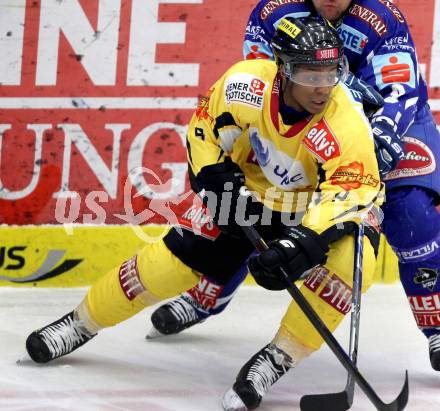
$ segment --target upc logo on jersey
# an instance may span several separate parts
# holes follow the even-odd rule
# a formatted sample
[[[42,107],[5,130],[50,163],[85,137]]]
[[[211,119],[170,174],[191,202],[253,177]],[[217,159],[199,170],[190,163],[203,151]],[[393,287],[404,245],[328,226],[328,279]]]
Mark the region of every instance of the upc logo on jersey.
[[[384,179],[386,181],[402,178],[421,176],[432,173],[436,168],[436,163],[434,155],[428,146],[416,138],[410,137],[404,137],[403,140],[405,144],[405,156],[399,163],[397,168],[389,173],[387,175]]]
[[[340,156],[340,146],[335,136],[324,119],[322,119],[312,127],[304,138],[303,143],[321,162],[325,162],[336,157]]]
[[[437,269],[427,268],[419,268],[414,278],[414,283],[418,285],[422,285],[422,287],[431,291],[433,291],[438,279],[438,271]]]
[[[338,33],[343,41],[346,48],[358,54],[362,53],[368,41],[368,37],[362,33],[350,26],[345,24],[341,24],[341,25],[338,29]]]
[[[251,147],[260,167],[268,181],[285,191],[300,187],[306,187],[309,183],[302,162],[291,157],[285,152],[279,150],[273,142],[259,135],[259,129],[252,127],[249,130]],[[252,156],[247,160],[253,162]]]
[[[264,95],[264,91],[267,85],[264,81],[247,73],[235,73],[227,78],[225,82],[225,96],[227,104],[234,102],[243,104],[260,109],[263,107]]]
[[[380,90],[386,87],[390,84],[399,83],[407,84],[411,88],[415,88],[415,71],[413,62],[410,56],[406,53],[397,52],[397,53],[382,55],[377,55],[373,57],[372,62],[377,85]]]

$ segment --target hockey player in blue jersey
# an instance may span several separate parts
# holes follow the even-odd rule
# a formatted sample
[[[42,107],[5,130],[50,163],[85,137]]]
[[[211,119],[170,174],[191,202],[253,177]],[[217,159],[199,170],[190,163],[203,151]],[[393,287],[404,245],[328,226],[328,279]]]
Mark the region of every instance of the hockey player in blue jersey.
[[[321,0],[273,1],[263,0],[258,3],[251,14],[246,29],[244,44],[244,55],[246,59],[262,58],[273,59],[270,41],[281,18],[286,16],[299,17],[318,13],[330,20],[337,29],[343,41],[351,72],[357,77],[351,77],[353,93],[369,97],[372,87],[384,97],[383,107],[375,112],[370,122],[375,136],[376,152],[381,176],[386,183],[386,202],[382,208],[384,212],[383,231],[399,259],[400,278],[418,326],[429,340],[429,351],[432,368],[440,371],[440,282],[438,278],[440,266],[440,217],[435,205],[439,204],[440,182],[438,164],[440,148],[440,138],[427,102],[427,87],[419,71],[414,43],[404,16],[390,0]],[[228,284],[217,284],[211,279],[204,277],[197,286],[156,310],[152,315],[153,331],[152,335],[177,333],[222,311],[230,301],[235,290],[245,277],[248,268],[244,267]],[[222,289],[214,298],[205,295],[207,289]],[[209,305],[203,304],[204,299],[210,301]]]

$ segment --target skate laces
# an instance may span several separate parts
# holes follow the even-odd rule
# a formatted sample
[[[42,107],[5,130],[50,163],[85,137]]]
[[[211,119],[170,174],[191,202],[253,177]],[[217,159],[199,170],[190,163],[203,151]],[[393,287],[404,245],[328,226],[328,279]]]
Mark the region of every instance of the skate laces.
[[[436,334],[429,337],[429,348],[431,353],[433,353],[439,351],[440,351],[440,334]]]
[[[254,363],[250,368],[246,379],[250,381],[259,395],[262,396],[266,393],[271,386],[293,366],[293,362],[290,356],[289,356],[273,344],[270,344],[259,354]]]
[[[94,336],[85,329],[81,321],[77,319],[71,314],[62,319],[56,323],[48,326],[38,332],[44,342],[48,347],[53,357],[56,358],[70,352]]]
[[[196,310],[190,302],[182,295],[178,298],[168,303],[167,305],[169,309],[179,322],[186,324],[194,321],[198,321],[199,318]]]

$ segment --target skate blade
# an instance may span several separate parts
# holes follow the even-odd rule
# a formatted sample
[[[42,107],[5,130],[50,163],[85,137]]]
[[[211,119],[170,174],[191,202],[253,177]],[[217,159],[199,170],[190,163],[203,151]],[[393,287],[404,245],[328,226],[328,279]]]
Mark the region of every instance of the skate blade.
[[[150,330],[147,334],[145,338],[148,340],[156,339],[162,337],[166,336],[160,332],[153,326],[152,326]]]
[[[231,388],[224,394],[222,401],[222,404],[224,411],[248,411],[248,409],[240,398],[235,391]]]
[[[31,358],[27,352],[25,352],[20,355],[20,356],[16,361],[16,365],[20,366],[22,365],[35,364],[35,363]]]

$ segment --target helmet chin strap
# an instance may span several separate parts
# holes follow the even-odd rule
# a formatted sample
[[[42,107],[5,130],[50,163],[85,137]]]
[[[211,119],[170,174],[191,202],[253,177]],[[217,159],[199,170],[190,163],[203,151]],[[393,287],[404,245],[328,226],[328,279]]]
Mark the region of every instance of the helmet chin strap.
[[[291,105],[286,102],[286,100],[285,96],[287,95],[286,92],[289,82],[291,82],[287,77],[284,70],[284,66],[281,67],[283,68],[280,67],[279,71],[281,78],[280,92],[279,96],[283,103],[288,106],[293,108],[294,109]]]
[[[283,64],[281,67],[280,65],[279,71],[281,79],[280,96],[281,97],[285,103],[285,98],[284,98],[287,87],[289,81],[285,73],[285,69]]]

